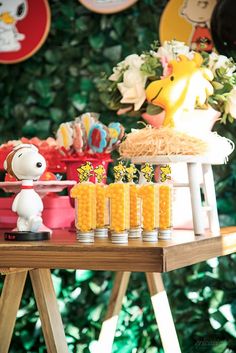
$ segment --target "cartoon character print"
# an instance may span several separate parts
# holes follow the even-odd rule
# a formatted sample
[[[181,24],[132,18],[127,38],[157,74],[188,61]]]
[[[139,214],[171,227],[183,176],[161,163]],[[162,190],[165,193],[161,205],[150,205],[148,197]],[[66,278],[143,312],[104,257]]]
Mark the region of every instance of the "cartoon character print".
[[[171,167],[168,165],[163,165],[165,166],[161,166],[160,169],[160,180],[161,182],[165,182],[167,180],[171,180]]]
[[[126,173],[127,181],[129,182],[133,182],[134,179],[137,178],[136,174],[138,170],[137,169],[134,164],[131,163],[129,167],[126,167]]]
[[[106,173],[105,169],[103,165],[100,165],[94,168],[94,173],[96,177],[98,183],[102,183],[103,179],[107,178],[106,177]]]
[[[0,3],[0,52],[13,52],[21,50],[21,43],[25,38],[25,34],[19,33],[16,26],[17,22],[25,18],[27,14],[28,10],[28,5],[27,0],[1,0]]]
[[[154,169],[153,169],[152,165],[148,164],[150,163],[145,163],[141,168],[141,173],[142,171],[143,175],[147,182],[151,182],[151,181],[153,177]]]
[[[77,171],[79,174],[79,178],[80,182],[87,182],[92,175],[93,167],[91,163],[90,162],[86,162],[86,164],[81,165],[78,169],[77,167]]]
[[[119,161],[118,165],[115,166],[113,170],[114,170],[115,183],[116,182],[121,182],[123,178],[124,177],[126,172],[126,168],[121,161],[120,163]]]
[[[193,30],[190,39],[190,46],[193,50],[200,51],[212,51],[213,47],[213,43],[210,31],[210,27],[209,22],[210,24],[211,15],[216,4],[217,0],[185,0],[182,8],[181,9],[181,14],[186,20],[192,24]]]

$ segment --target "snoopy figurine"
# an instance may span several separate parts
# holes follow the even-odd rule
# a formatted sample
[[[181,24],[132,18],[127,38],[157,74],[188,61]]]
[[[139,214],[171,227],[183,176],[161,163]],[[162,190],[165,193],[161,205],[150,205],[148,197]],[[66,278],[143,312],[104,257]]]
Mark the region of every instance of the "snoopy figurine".
[[[15,231],[5,233],[5,239],[10,240],[42,240],[50,238],[50,232],[41,232],[40,228],[43,224],[41,216],[43,209],[43,204],[39,195],[35,192],[33,182],[38,180],[39,178],[44,172],[46,168],[46,162],[43,156],[39,154],[38,150],[34,145],[28,144],[20,144],[14,148],[12,152],[9,154],[4,162],[4,168],[10,175],[22,181],[21,190],[16,196],[12,205],[12,210],[18,214],[17,226],[17,230]]]
[[[21,50],[21,45],[20,41],[25,40],[25,35],[18,32],[16,25],[17,21],[19,21],[25,18],[28,12],[28,5],[27,0],[1,0],[0,3],[0,52],[13,52]]]

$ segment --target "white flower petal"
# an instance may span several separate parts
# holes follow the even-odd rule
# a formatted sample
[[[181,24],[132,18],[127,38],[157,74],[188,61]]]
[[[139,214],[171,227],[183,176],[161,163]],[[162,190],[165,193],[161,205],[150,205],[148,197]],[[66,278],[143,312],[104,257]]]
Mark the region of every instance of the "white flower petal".
[[[229,94],[227,100],[225,108],[225,112],[229,114],[235,119],[236,119],[236,88],[233,88]]]

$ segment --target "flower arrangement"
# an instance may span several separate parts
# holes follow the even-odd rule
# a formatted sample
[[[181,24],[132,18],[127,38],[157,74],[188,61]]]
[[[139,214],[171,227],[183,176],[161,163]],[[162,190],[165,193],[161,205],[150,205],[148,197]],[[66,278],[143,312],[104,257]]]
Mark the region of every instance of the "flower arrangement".
[[[127,57],[113,68],[113,72],[108,78],[105,74],[98,83],[98,88],[100,92],[102,101],[111,109],[116,111],[120,114],[125,114],[140,116],[144,113],[155,115],[161,112],[162,108],[147,102],[145,89],[152,82],[167,77],[171,75],[171,65],[169,65],[172,60],[178,60],[179,56],[183,55],[191,60],[194,56],[195,52],[183,43],[174,40],[165,42],[161,47],[156,43],[153,44],[150,51],[142,53],[141,55],[133,54]],[[210,82],[213,87],[213,94],[208,96],[204,104],[196,103],[196,108],[206,109],[210,106],[221,113],[221,122],[225,123],[228,121],[233,122],[236,117],[236,65],[232,59],[222,55],[219,55],[214,52],[211,53],[201,52],[203,59],[201,67],[210,70],[214,79]]]

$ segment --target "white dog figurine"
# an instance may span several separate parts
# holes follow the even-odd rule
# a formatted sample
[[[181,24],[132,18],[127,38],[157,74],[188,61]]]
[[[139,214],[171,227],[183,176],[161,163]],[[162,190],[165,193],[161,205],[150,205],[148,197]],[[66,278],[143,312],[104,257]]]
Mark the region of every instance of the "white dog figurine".
[[[44,172],[46,168],[46,163],[44,157],[38,153],[38,149],[34,146],[29,144],[21,144],[16,147],[13,150],[7,157],[4,163],[4,167],[9,174],[15,177],[19,180],[22,180],[21,191],[16,196],[13,202],[12,210],[18,214],[17,227],[17,231],[24,231],[37,232],[42,225],[42,221],[41,214],[43,210],[43,204],[41,198],[34,190],[33,181],[37,181]]]
[[[26,17],[28,10],[28,5],[27,0],[1,0],[0,3],[0,52],[8,52],[19,51],[21,48],[20,40],[21,41],[25,39],[25,35],[18,32],[16,25],[17,21],[19,21]]]

